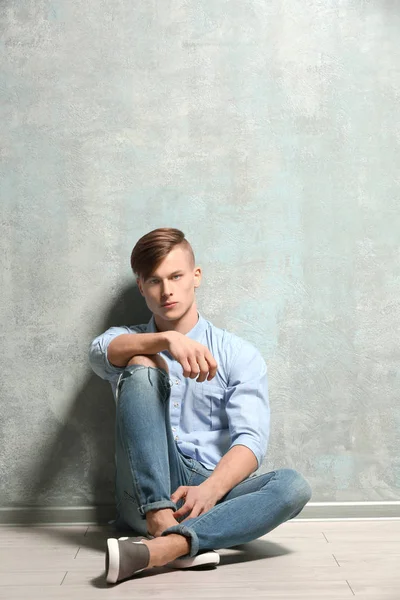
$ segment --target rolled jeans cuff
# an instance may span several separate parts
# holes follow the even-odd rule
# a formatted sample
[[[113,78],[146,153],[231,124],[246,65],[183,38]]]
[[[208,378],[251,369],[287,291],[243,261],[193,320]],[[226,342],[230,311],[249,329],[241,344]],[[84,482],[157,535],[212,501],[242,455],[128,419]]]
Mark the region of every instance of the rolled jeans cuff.
[[[182,557],[180,558],[192,557],[196,556],[199,551],[199,542],[198,537],[194,530],[191,529],[184,525],[177,525],[169,528],[164,531],[160,536],[165,536],[171,534],[179,534],[191,539],[190,552]]]
[[[157,510],[161,509],[170,508],[174,510],[175,511],[177,510],[177,506],[174,502],[167,500],[161,500],[159,501],[158,501],[142,505],[138,508],[139,513],[141,514],[144,519],[146,514],[146,513],[153,510]]]

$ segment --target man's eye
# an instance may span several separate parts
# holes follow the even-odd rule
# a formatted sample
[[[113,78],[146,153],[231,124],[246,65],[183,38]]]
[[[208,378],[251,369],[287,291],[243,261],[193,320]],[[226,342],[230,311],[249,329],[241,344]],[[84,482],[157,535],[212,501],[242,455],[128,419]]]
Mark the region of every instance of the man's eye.
[[[179,278],[182,276],[180,275],[176,275],[172,277],[175,279],[175,278]]]

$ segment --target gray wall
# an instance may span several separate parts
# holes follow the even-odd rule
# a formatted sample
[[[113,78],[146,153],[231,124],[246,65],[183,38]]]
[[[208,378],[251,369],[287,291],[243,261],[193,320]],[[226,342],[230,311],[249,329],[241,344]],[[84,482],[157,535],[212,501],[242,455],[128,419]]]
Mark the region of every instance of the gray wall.
[[[205,276],[198,298],[203,316],[257,344],[269,366],[273,432],[264,470],[288,466],[301,470],[314,487],[313,501],[397,500],[400,486],[399,326],[400,262],[399,246],[400,92],[400,16],[396,1],[309,0],[185,1],[2,0],[0,5],[1,215],[1,385],[0,478],[2,507],[107,505],[113,502],[113,469],[114,405],[109,384],[92,375],[86,358],[89,341],[112,324],[147,322],[148,314],[139,299],[129,265],[130,250],[141,235],[159,226],[180,227],[192,243]]]

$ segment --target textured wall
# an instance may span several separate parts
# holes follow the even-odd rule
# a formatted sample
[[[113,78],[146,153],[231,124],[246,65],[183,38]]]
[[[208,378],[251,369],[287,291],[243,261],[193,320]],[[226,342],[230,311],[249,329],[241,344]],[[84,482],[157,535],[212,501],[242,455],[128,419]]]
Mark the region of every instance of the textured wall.
[[[51,505],[80,506],[113,503],[113,401],[109,385],[92,375],[86,359],[89,341],[111,324],[146,322],[148,316],[135,290],[128,255],[139,236],[158,226],[176,226],[185,231],[204,270],[204,283],[199,292],[199,305],[204,316],[257,344],[269,364],[273,435],[264,469],[292,466],[304,473],[314,487],[314,501],[397,500],[400,483],[399,329],[400,305],[399,203],[400,135],[400,17],[397,3],[386,0],[242,0],[174,0],[126,2],[119,0],[3,0],[0,5],[1,217],[1,319],[2,325],[0,466],[1,506]]]

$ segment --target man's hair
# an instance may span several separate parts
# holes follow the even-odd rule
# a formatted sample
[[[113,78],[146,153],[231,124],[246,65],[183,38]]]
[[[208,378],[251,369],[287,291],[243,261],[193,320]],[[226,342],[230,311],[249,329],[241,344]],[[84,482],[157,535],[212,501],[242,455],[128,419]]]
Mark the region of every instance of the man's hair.
[[[148,233],[139,239],[132,251],[130,260],[132,271],[138,276],[145,280],[153,273],[172,249],[179,245],[189,253],[193,266],[195,263],[195,259],[192,247],[185,237],[185,234],[180,230],[172,228],[158,228]]]

